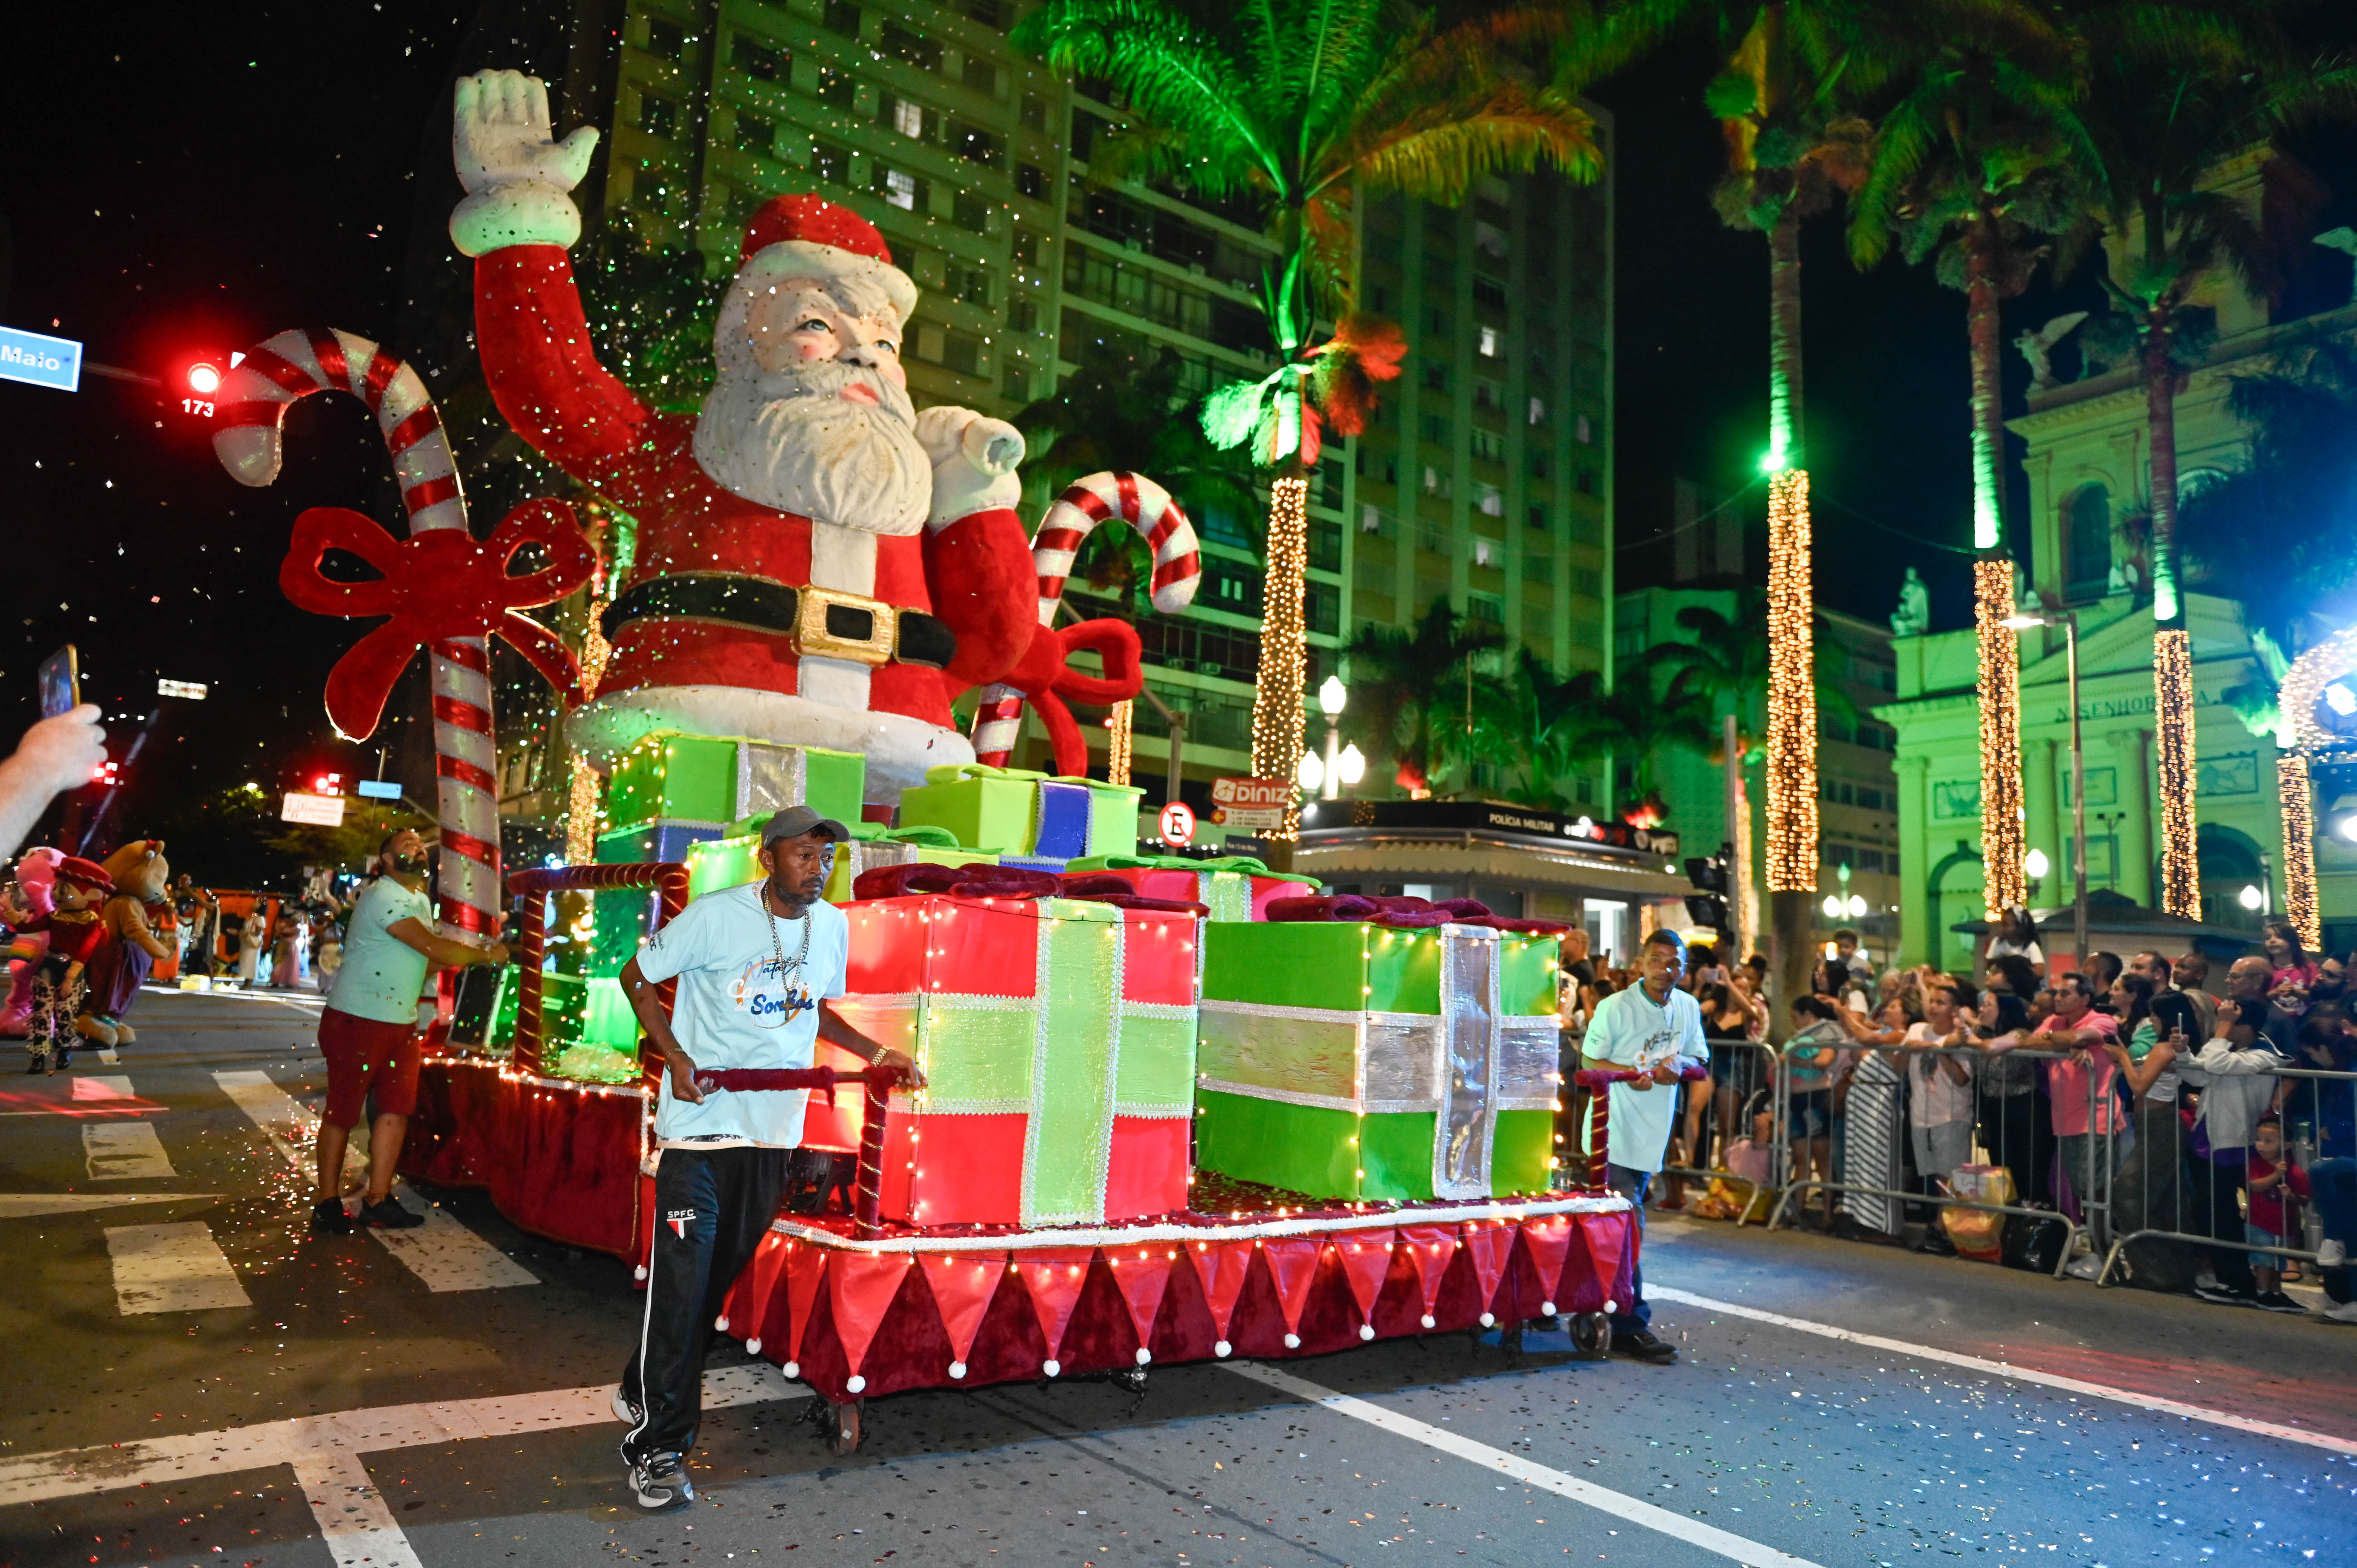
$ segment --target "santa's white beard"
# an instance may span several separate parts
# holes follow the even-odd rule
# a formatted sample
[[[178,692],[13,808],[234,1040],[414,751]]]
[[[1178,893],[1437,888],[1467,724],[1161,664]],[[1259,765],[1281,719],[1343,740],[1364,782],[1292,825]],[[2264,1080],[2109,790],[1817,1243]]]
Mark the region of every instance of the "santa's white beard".
[[[926,520],[932,481],[931,462],[915,436],[913,406],[906,390],[874,371],[836,361],[821,361],[770,372],[749,366],[723,370],[697,418],[693,448],[700,466],[720,487],[758,504],[838,525],[887,535],[916,534]],[[879,400],[876,405],[844,399],[842,390],[863,385]]]

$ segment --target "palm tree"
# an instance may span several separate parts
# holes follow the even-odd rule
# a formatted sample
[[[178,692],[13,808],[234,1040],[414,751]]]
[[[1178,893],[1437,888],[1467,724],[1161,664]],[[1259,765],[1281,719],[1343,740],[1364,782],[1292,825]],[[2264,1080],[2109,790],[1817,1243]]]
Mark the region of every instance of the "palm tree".
[[[2204,357],[2215,333],[2215,312],[2197,303],[2197,291],[2223,270],[2258,291],[2276,283],[2269,247],[2256,213],[2207,183],[2224,161],[2283,133],[2322,118],[2357,113],[2357,59],[2344,53],[2309,58],[2293,43],[2283,23],[2290,5],[2166,9],[2158,27],[2142,0],[2100,0],[2077,12],[2093,57],[2085,118],[2101,156],[2104,202],[2118,250],[2104,283],[2115,310],[2081,331],[2092,349],[2122,349],[2131,353],[2146,396],[2159,784],[2164,824],[2162,908],[2190,918],[2200,915],[2194,835],[2194,722],[2190,655],[2178,552],[2178,481],[2173,406],[2179,381]]]
[[[1351,671],[1351,702],[1343,722],[1351,737],[1372,752],[1395,760],[1395,781],[1409,791],[1434,791],[1437,779],[1457,762],[1496,761],[1503,749],[1492,714],[1502,705],[1496,675],[1480,671],[1503,646],[1502,628],[1458,614],[1443,595],[1408,628],[1369,624],[1343,650]],[[1469,702],[1462,693],[1470,684],[1475,693]]]
[[[2081,84],[2076,42],[2034,9],[1990,17],[1993,26],[1956,29],[1924,60],[1905,92],[1881,117],[1871,171],[1853,202],[1849,238],[1853,257],[1863,267],[1881,260],[1895,235],[1910,263],[1933,258],[1940,281],[1964,293],[1971,374],[1970,426],[1974,482],[1981,725],[1982,833],[1988,913],[2027,898],[2023,861],[2018,633],[2004,623],[2014,615],[2012,563],[2005,532],[1999,317],[2002,299],[2018,294],[2061,239],[2054,271],[2064,274],[2094,237],[2093,147],[2072,106]]]
[[[1550,165],[1586,180],[1601,171],[1592,119],[1565,94],[1527,86],[1497,69],[1500,59],[1561,29],[1562,11],[1498,3],[1442,16],[1387,0],[1051,0],[1017,26],[1016,41],[1059,69],[1102,77],[1125,96],[1137,129],[1109,145],[1110,171],[1178,181],[1205,199],[1256,202],[1277,255],[1264,277],[1261,302],[1280,370],[1265,384],[1219,403],[1220,439],[1254,438],[1255,456],[1277,470],[1271,500],[1264,630],[1254,718],[1254,769],[1260,776],[1289,777],[1301,747],[1306,476],[1317,455],[1320,410],[1337,433],[1353,435],[1369,402],[1367,381],[1397,374],[1397,330],[1350,316],[1354,197],[1394,193],[1455,206],[1482,174]],[[1339,319],[1335,339],[1311,346],[1319,317]]]

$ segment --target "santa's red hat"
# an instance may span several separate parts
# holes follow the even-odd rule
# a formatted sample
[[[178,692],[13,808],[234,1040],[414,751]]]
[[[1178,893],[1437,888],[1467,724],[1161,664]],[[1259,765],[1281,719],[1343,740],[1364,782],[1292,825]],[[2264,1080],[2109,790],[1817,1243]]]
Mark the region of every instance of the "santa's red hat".
[[[742,247],[739,283],[759,279],[858,277],[883,287],[904,323],[913,312],[919,293],[908,274],[895,266],[882,234],[867,220],[815,195],[799,194],[775,197],[756,211],[748,223]]]

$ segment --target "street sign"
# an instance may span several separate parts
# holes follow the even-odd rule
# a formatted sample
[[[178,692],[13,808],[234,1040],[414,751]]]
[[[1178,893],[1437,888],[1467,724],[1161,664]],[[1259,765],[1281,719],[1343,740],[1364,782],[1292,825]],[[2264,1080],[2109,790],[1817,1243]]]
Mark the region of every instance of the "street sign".
[[[159,678],[156,688],[157,695],[198,701],[206,700],[209,688],[205,683]]]
[[[1173,800],[1164,804],[1159,816],[1159,832],[1162,842],[1174,848],[1184,848],[1192,843],[1196,828],[1195,813],[1183,801]]]
[[[1212,796],[1215,807],[1213,821],[1224,826],[1251,831],[1280,828],[1297,789],[1294,780],[1254,778],[1223,778],[1213,780]]]
[[[362,779],[356,782],[357,792],[362,797],[382,800],[400,800],[402,789],[398,781]]]
[[[0,378],[69,392],[78,391],[83,345],[76,341],[0,326]]]
[[[327,827],[339,827],[343,823],[347,801],[344,797],[289,791],[283,796],[281,819],[289,822]]]

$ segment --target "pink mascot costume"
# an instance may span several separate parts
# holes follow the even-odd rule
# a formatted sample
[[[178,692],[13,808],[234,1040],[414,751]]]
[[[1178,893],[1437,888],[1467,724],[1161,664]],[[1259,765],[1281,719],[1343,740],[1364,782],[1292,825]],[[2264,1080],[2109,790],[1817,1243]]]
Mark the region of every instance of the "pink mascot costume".
[[[35,975],[48,942],[46,931],[15,933],[8,951],[9,989],[5,1006],[0,1006],[0,1036],[16,1037],[29,1030]],[[11,926],[49,914],[53,908],[51,890],[57,867],[65,855],[56,848],[41,847],[27,851],[19,859],[5,911],[0,911]]]

